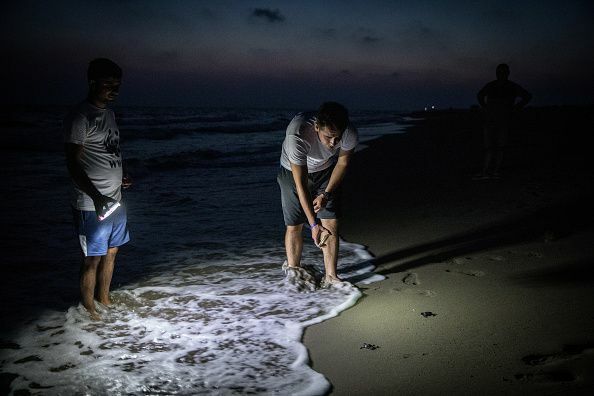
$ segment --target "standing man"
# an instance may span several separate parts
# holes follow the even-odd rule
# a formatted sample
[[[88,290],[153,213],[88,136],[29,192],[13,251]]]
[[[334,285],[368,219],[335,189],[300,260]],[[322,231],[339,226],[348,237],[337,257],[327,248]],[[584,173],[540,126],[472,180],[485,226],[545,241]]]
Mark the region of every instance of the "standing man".
[[[312,240],[323,252],[325,271],[325,277],[322,281],[323,288],[341,282],[336,272],[338,256],[338,219],[340,215],[340,186],[345,174],[352,154],[358,142],[357,130],[350,124],[347,108],[335,102],[326,102],[321,105],[314,117],[303,114],[297,114],[288,125],[285,139],[282,146],[281,166],[277,179],[280,186],[283,214],[286,227],[285,244],[287,259],[284,267],[288,269],[299,269],[303,245],[302,229],[305,222],[310,227]]]
[[[480,106],[485,109],[486,117],[486,121],[484,131],[484,142],[485,154],[482,172],[474,178],[477,179],[500,178],[500,169],[503,158],[503,152],[506,145],[513,112],[523,108],[531,99],[531,94],[519,85],[509,80],[510,69],[507,64],[499,64],[496,69],[496,73],[497,79],[488,83],[478,92],[477,97]],[[522,99],[516,103],[517,98]]]
[[[105,305],[110,305],[109,293],[115,260],[118,248],[129,241],[126,211],[122,201],[121,189],[131,186],[130,180],[124,176],[119,142],[120,136],[113,112],[106,106],[117,98],[121,82],[122,69],[110,59],[100,58],[90,62],[88,69],[88,98],[76,106],[64,120],[64,137],[67,168],[74,184],[72,203],[75,226],[83,256],[80,277],[80,285],[82,304],[88,311],[92,319],[99,319],[95,306],[94,299]]]

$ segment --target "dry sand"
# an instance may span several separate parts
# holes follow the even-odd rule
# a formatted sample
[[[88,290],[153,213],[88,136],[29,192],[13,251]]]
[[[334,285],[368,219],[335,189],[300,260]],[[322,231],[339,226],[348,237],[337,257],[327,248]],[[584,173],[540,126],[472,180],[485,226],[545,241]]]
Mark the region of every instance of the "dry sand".
[[[307,329],[304,338],[314,369],[324,374],[333,385],[332,395],[528,394],[594,394],[594,213],[592,160],[585,136],[593,130],[592,109],[549,108],[525,110],[518,118],[510,142],[502,180],[472,181],[471,175],[481,168],[481,114],[455,111],[425,114],[428,118],[412,128],[409,134],[389,136],[373,142],[368,149],[357,154],[344,188],[346,212],[341,233],[346,240],[365,244],[376,258],[377,272],[386,276],[387,280],[364,287],[364,296],[357,305],[333,319]],[[362,348],[364,342],[379,348]]]

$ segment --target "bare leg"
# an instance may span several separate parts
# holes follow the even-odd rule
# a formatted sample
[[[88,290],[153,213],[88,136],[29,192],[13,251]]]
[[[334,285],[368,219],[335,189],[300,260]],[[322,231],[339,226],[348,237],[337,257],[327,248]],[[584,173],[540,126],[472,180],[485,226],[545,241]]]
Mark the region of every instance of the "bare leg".
[[[101,258],[98,269],[97,276],[97,300],[101,303],[105,305],[110,305],[109,293],[113,272],[116,255],[118,251],[118,247],[112,247],[114,248],[109,248],[107,254]]]
[[[499,174],[501,165],[503,160],[503,148],[500,147],[496,149],[495,153],[495,157],[494,164],[495,162],[494,168],[493,175],[495,175]]]
[[[333,234],[327,239],[326,244],[322,248],[324,259],[326,277],[336,279],[338,279],[336,272],[339,248],[338,227],[338,219],[321,219],[322,225]]]
[[[300,267],[300,261],[303,248],[303,239],[302,232],[303,224],[295,226],[287,226],[286,230],[285,239],[285,245],[287,257],[287,262],[289,267]]]
[[[483,167],[481,175],[485,177],[489,175],[493,160],[495,143],[494,140],[495,126],[488,124],[484,126],[483,135],[483,140],[484,156]]]
[[[87,310],[93,319],[97,319],[98,317],[95,309],[94,296],[97,269],[102,258],[102,256],[88,256],[90,257],[85,257],[81,266],[80,281],[81,298],[83,305]]]
[[[489,169],[491,166],[492,161],[493,163],[493,150],[489,148],[485,150],[484,162],[483,166],[482,175],[484,176],[489,174]]]

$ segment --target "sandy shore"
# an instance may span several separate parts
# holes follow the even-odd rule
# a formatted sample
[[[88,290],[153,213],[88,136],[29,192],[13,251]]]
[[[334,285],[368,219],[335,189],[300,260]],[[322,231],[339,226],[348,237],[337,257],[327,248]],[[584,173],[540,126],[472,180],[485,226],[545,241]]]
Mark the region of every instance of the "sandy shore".
[[[510,142],[502,180],[474,181],[470,177],[481,168],[481,121],[479,112],[453,112],[429,113],[426,120],[415,125],[408,134],[389,136],[373,142],[368,149],[357,154],[345,185],[346,211],[341,234],[349,241],[365,244],[376,258],[377,272],[386,276],[387,280],[364,287],[364,296],[357,305],[333,319],[307,329],[304,338],[314,369],[324,374],[333,385],[332,395],[526,394],[587,394],[594,389],[594,224],[592,158],[585,138],[592,129],[592,109],[549,108],[526,110],[519,115]],[[375,349],[360,348],[365,342],[379,347]]]

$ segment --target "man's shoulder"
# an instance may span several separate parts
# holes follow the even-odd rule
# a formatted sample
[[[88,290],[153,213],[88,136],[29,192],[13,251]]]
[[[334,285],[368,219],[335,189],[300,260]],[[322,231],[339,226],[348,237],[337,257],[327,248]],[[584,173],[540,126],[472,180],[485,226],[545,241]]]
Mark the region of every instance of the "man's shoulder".
[[[91,119],[96,117],[96,111],[94,111],[94,107],[89,103],[85,100],[78,103],[71,108],[67,116],[69,118],[74,120],[78,119],[79,120],[86,119],[87,121]]]
[[[345,131],[346,132],[357,135],[358,134],[358,130],[357,129],[353,124],[352,122],[349,122]]]
[[[298,112],[292,119],[290,123],[293,124],[293,123],[301,125],[302,124],[312,124],[312,126],[315,119],[315,114],[314,114],[310,112]]]
[[[492,80],[485,85],[484,89],[488,90],[493,89],[494,89],[500,86],[500,82],[497,80]]]
[[[298,135],[303,137],[307,134],[306,131],[313,128],[314,122],[315,120],[311,114],[305,113],[297,113],[292,119],[289,124],[287,128],[287,135]]]
[[[80,102],[70,108],[64,119],[64,123],[67,124],[82,123],[80,122],[88,123],[89,120],[88,113],[85,109],[85,102]]]

